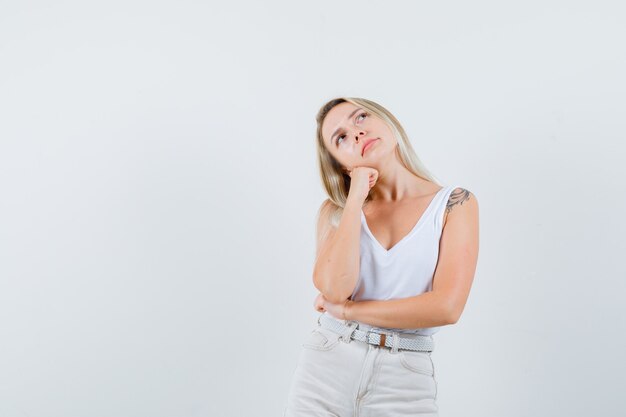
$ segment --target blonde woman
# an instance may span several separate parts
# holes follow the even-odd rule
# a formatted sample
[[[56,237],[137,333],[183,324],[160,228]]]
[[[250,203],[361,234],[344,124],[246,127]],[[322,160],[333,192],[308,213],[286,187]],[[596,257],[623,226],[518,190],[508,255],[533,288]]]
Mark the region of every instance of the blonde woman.
[[[313,305],[321,313],[314,327],[302,345],[300,357],[294,373],[283,416],[332,416],[343,417],[438,416],[437,383],[431,353],[434,346],[433,335],[440,327],[458,322],[466,303],[476,268],[478,253],[478,205],[474,195],[463,187],[439,185],[426,170],[415,153],[402,126],[390,112],[375,102],[360,98],[336,98],[323,105],[317,116],[317,151],[322,182],[328,195],[318,213],[316,258],[313,270],[313,283],[320,292]]]

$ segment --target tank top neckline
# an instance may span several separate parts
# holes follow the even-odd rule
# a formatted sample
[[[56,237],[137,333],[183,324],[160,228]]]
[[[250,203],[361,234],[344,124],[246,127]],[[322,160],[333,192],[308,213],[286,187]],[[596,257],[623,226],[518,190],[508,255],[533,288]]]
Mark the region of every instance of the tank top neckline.
[[[364,229],[367,235],[373,242],[376,247],[385,255],[390,255],[396,251],[398,247],[402,246],[402,244],[409,240],[421,226],[427,217],[433,209],[435,202],[438,198],[448,187],[443,186],[435,195],[431,200],[426,208],[416,223],[407,234],[389,249],[387,249],[378,241],[369,228],[365,215],[361,208],[361,221]]]

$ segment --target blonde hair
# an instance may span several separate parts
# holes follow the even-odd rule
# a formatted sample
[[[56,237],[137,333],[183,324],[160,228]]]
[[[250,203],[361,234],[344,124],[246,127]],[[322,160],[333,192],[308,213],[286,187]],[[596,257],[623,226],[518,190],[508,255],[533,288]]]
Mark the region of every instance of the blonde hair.
[[[379,104],[363,98],[347,97],[338,97],[330,100],[321,107],[316,116],[317,128],[317,139],[318,165],[323,185],[333,205],[330,215],[331,225],[338,226],[350,187],[350,176],[344,172],[341,165],[328,151],[324,145],[324,140],[322,136],[322,125],[329,111],[337,105],[346,102],[362,107],[383,120],[390,128],[397,140],[396,154],[402,165],[417,176],[441,186],[434,176],[427,170],[415,152],[405,131],[398,120],[385,108]],[[371,194],[367,195],[366,202],[371,199]]]

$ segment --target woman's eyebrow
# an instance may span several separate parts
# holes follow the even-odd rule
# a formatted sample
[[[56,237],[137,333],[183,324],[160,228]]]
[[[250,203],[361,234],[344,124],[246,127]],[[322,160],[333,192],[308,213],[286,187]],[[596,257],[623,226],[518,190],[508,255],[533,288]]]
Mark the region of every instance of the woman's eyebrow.
[[[348,115],[346,119],[351,119],[354,114],[360,110],[362,110],[362,108],[358,108],[356,109]],[[337,128],[333,133],[331,136],[330,141],[331,145],[334,137],[339,132],[341,128]]]

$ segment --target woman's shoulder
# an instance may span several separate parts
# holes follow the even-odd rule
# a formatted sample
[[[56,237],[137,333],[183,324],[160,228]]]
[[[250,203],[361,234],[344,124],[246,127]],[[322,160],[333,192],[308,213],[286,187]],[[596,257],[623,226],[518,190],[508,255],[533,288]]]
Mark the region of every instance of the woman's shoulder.
[[[341,207],[334,203],[330,198],[326,198],[321,204],[319,208],[317,213],[318,225],[318,229],[332,228],[337,226],[338,224],[336,220],[337,214]]]
[[[452,190],[449,195],[446,205],[444,215],[444,219],[443,223],[444,227],[448,219],[451,215],[457,216],[461,216],[465,213],[479,210],[476,196],[469,190],[461,186],[456,185]]]
[[[330,198],[326,198],[320,205],[319,209],[318,210],[318,217],[324,216],[327,217],[331,215],[335,211],[340,208],[340,207],[333,202]]]
[[[465,188],[457,185],[453,187],[448,198],[447,207],[452,207],[456,205],[461,205],[465,202],[471,200],[476,200],[476,196],[472,192]]]

